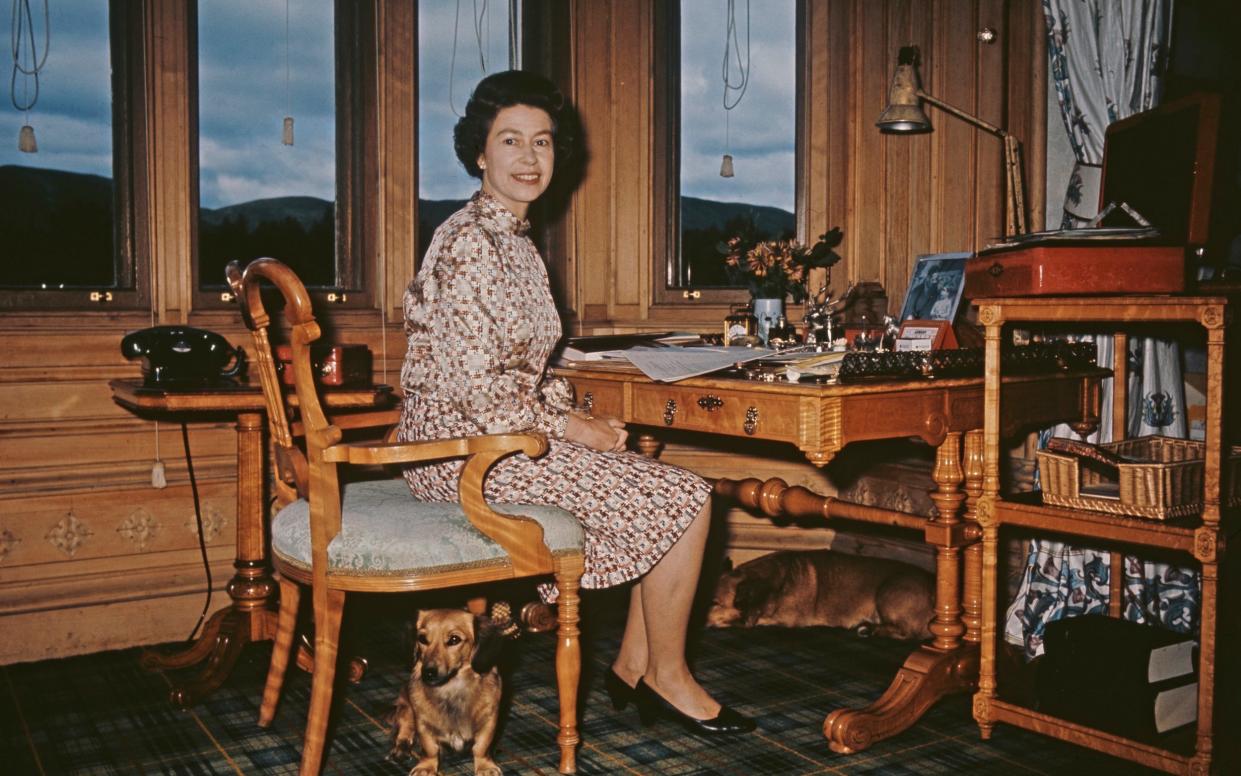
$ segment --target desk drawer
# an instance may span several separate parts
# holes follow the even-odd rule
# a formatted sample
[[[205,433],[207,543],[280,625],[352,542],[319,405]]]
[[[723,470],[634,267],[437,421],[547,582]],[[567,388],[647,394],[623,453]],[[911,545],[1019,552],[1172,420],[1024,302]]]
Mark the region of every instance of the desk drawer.
[[[668,385],[634,384],[632,420],[636,423],[660,427],[712,432],[737,436],[746,435],[764,439],[796,442],[798,438],[799,405],[796,397],[773,395],[759,395],[705,388],[687,388]]]
[[[620,418],[624,417],[623,383],[574,377],[569,380],[574,386],[576,406],[587,410],[590,414]]]

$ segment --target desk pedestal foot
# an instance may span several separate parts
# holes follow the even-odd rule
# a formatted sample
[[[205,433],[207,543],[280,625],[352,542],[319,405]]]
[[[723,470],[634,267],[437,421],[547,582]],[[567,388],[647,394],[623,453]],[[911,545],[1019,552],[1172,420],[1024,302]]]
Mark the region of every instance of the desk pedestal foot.
[[[234,667],[243,647],[254,639],[254,633],[266,634],[266,622],[253,622],[253,618],[262,618],[273,613],[266,609],[246,610],[229,607],[216,612],[210,619],[198,641],[183,651],[169,654],[147,651],[142,656],[140,665],[149,670],[178,669],[201,663],[203,667],[194,677],[183,681],[175,681],[169,696],[171,702],[181,708],[187,708],[197,703],[223,684]]]
[[[978,647],[972,643],[951,650],[940,651],[924,646],[909,656],[888,689],[875,703],[865,709],[838,709],[825,718],[823,730],[832,751],[844,754],[859,752],[879,741],[894,736],[915,724],[930,706],[946,695],[975,690],[978,671]]]

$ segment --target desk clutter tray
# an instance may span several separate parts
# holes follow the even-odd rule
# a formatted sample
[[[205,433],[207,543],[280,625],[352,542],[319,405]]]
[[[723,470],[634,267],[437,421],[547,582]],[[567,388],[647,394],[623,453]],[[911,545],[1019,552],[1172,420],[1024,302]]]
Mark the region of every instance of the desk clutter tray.
[[[1094,454],[1045,449],[1037,452],[1044,504],[1160,520],[1196,515],[1202,509],[1205,446],[1202,442],[1158,436],[1148,436],[1094,446],[1059,439],[1067,449],[1094,448]],[[1229,505],[1238,504],[1237,475],[1241,468],[1241,447],[1233,446],[1224,463],[1222,500]]]
[[[841,363],[837,377],[843,382],[879,379],[939,378],[948,377],[977,377],[984,373],[984,348],[961,348],[924,351],[883,352],[852,351],[847,353]],[[1094,342],[1050,342],[1005,349],[1001,358],[1005,374],[1041,374],[1096,366],[1096,348]]]

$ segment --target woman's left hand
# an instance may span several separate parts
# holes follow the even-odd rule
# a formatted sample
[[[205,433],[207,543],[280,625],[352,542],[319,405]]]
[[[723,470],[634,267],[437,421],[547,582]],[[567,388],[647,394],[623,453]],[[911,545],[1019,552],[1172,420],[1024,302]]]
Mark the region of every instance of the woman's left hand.
[[[616,418],[608,417],[596,417],[570,412],[564,435],[566,439],[579,443],[598,451],[607,452],[619,452],[625,449],[628,433],[623,422]]]

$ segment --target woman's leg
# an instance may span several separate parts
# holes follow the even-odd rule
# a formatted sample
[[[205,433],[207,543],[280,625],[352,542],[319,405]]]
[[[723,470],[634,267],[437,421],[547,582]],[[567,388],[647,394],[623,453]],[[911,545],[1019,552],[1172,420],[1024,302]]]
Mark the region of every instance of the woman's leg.
[[[700,574],[703,552],[710,526],[711,507],[709,498],[695,519],[667,554],[635,585],[620,651],[613,667],[620,678],[633,685],[639,676],[658,693],[683,712],[698,719],[712,719],[719,713],[720,705],[697,682],[689,671],[685,656],[688,622]]]

